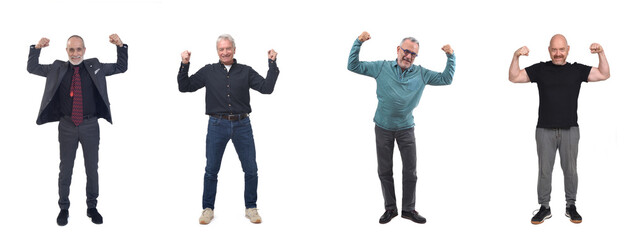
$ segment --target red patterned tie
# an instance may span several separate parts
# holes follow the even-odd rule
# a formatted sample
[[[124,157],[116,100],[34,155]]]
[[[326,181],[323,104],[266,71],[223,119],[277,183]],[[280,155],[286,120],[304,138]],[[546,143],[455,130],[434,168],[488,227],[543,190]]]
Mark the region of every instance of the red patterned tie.
[[[83,109],[82,96],[81,81],[79,71],[79,67],[74,67],[74,73],[72,79],[71,87],[70,91],[70,95],[73,99],[71,119],[76,126],[78,126],[82,123],[83,119]]]

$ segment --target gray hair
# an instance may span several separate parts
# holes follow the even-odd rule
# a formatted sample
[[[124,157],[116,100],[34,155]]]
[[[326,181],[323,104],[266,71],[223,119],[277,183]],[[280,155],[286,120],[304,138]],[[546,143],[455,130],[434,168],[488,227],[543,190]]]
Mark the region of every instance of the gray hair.
[[[401,41],[400,46],[401,47],[406,40],[409,40],[414,43],[418,45],[416,46],[419,46],[419,41],[413,37],[407,37],[405,38]]]
[[[235,47],[236,49],[235,43],[233,37],[229,34],[223,34],[219,36],[217,40],[216,45],[221,41],[224,40],[229,40],[231,43],[234,49]]]

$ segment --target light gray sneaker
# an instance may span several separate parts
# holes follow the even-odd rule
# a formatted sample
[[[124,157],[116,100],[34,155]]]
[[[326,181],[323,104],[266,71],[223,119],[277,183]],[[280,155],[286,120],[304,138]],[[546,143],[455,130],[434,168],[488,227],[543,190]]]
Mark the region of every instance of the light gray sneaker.
[[[199,219],[199,223],[205,225],[210,223],[210,222],[214,217],[214,213],[212,209],[210,208],[205,208],[202,214]]]
[[[255,223],[258,224],[262,222],[261,217],[260,217],[256,208],[247,208],[245,212],[245,217],[249,219],[251,223]]]

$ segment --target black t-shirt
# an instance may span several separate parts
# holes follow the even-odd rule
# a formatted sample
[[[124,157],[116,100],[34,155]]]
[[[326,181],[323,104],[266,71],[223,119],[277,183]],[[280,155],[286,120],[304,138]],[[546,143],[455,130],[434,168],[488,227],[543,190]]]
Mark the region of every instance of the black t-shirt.
[[[537,127],[542,128],[569,128],[574,126],[578,126],[577,119],[578,97],[582,81],[586,83],[592,67],[577,63],[561,65],[556,65],[549,61],[535,64],[525,69],[531,82],[537,83],[539,92],[539,115]]]

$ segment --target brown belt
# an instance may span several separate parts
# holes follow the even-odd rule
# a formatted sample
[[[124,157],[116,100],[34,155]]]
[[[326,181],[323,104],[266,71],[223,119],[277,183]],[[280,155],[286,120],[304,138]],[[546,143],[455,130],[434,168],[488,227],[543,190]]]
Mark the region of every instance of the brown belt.
[[[235,121],[239,120],[244,119],[250,115],[247,113],[242,114],[229,115],[213,114],[209,115],[216,118],[227,119],[225,120]]]

